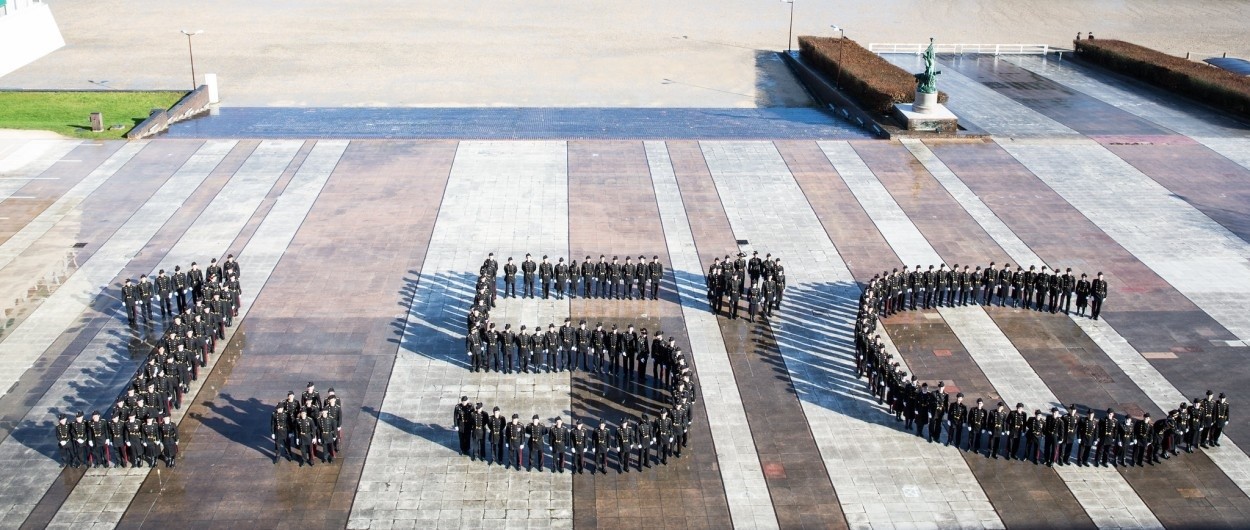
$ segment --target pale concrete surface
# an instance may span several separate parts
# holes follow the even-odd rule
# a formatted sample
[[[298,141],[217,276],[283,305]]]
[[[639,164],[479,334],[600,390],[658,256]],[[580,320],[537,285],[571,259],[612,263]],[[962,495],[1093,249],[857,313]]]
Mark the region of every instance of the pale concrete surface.
[[[540,4],[491,0],[476,3],[364,0],[348,3],[322,0],[259,2],[232,0],[197,4],[52,0],[50,4],[67,42],[64,48],[1,79],[0,88],[182,88],[190,85],[186,40],[179,28],[206,30],[195,38],[196,73],[219,73],[224,106],[612,106],[743,107],[806,103],[806,96],[780,64],[760,53],[785,49],[790,6],[776,1],[592,2],[557,0]],[[933,35],[943,42],[1040,43],[1067,46],[1078,31],[1093,31],[1105,38],[1118,37],[1179,54],[1196,50],[1250,57],[1250,43],[1244,39],[1244,22],[1250,14],[1250,3],[1207,0],[1179,4],[1169,0],[1066,2],[959,0],[936,4],[921,0],[797,2],[794,7],[794,35],[832,35],[829,24],[840,24],[857,42],[920,42]]]

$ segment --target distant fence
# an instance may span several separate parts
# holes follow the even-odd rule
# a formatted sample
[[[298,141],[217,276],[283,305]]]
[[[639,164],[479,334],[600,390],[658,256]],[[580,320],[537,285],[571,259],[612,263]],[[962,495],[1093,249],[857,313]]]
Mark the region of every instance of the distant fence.
[[[19,10],[31,7],[35,2],[34,0],[0,0],[0,16],[11,14]]]
[[[140,139],[158,134],[166,130],[171,124],[188,119],[209,111],[210,102],[208,85],[201,85],[167,110],[154,111],[149,117],[126,134],[126,139]]]
[[[1044,44],[934,44],[934,49],[936,54],[973,55],[1046,55],[1049,51],[1049,46]],[[870,43],[867,49],[878,54],[892,53],[901,54],[923,54],[930,44],[924,43]]]

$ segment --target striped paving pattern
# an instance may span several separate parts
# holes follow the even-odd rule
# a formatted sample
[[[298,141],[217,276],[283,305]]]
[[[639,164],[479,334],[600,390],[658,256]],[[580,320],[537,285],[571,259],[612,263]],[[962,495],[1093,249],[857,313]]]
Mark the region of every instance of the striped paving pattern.
[[[1001,61],[943,58],[954,111],[997,138],[983,143],[784,140],[717,141],[159,140],[128,143],[4,140],[0,152],[0,460],[9,474],[0,488],[0,528],[55,527],[221,526],[235,520],[318,528],[532,527],[991,528],[1054,524],[1088,527],[1243,527],[1250,524],[1250,458],[1243,450],[1250,428],[1235,416],[1222,445],[1145,468],[1041,468],[971,455],[906,434],[851,375],[850,323],[861,284],[882,269],[943,262],[1044,264],[1107,274],[1113,287],[1102,320],[976,306],[915,312],[885,319],[887,349],[924,381],[946,380],[972,395],[1045,409],[1068,404],[1158,415],[1209,389],[1227,392],[1237,411],[1246,398],[1250,232],[1245,128],[1167,97],[1118,82],[1083,67],[1019,58]],[[470,374],[460,352],[463,313],[478,266],[489,250],[497,257],[595,252],[661,255],[669,267],[661,300],[609,307],[596,301],[502,301],[495,316],[514,325],[559,323],[569,314],[661,325],[691,353],[702,388],[690,456],[640,474],[577,476],[500,469],[460,458],[448,422],[459,395],[529,417],[596,415],[622,392],[582,376]],[[244,317],[178,414],[185,456],[176,470],[59,470],[50,429],[56,414],[105,408],[133,372],[145,330],[128,329],[115,299],[121,279],[233,252],[244,269]],[[350,408],[347,444],[338,462],[308,470],[273,460],[266,427],[271,404],[309,379],[334,388]],[[701,284],[713,257],[740,250],[781,255],[789,278],[784,308],[768,322],[734,323],[708,313]],[[911,68],[914,57],[889,58]]]

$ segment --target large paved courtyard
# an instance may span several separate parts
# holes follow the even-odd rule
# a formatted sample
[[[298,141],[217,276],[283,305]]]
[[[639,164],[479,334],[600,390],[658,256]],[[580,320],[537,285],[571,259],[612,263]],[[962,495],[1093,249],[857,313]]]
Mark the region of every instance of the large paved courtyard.
[[[571,140],[465,140],[453,126],[442,139],[355,139],[197,134],[135,142],[0,140],[0,287],[7,318],[0,336],[0,527],[315,528],[608,527],[783,528],[1094,527],[1236,528],[1250,525],[1250,458],[1241,447],[1250,431],[1237,412],[1245,401],[1250,318],[1250,130],[1201,108],[1076,66],[1036,59],[944,58],[942,81],[960,118],[993,135],[989,140],[879,141],[832,123],[823,139],[630,138],[567,125]],[[690,450],[666,467],[631,474],[576,475],[505,470],[458,457],[451,408],[461,394],[524,416],[616,417],[622,403],[650,400],[581,373],[508,376],[468,372],[460,336],[476,269],[490,250],[501,256],[658,255],[669,267],[660,301],[505,301],[497,314],[507,323],[544,324],[569,316],[662,329],[690,351],[701,387]],[[941,381],[970,395],[1040,408],[1069,403],[1155,416],[1209,389],[1228,393],[1234,405],[1228,443],[1144,468],[1051,468],[976,456],[906,435],[854,378],[849,332],[859,285],[886,268],[942,263],[986,264],[992,260],[1106,272],[1112,290],[1100,321],[993,307],[917,311],[884,320],[891,349],[921,381]],[[115,297],[122,278],[228,253],[238,255],[243,269],[242,321],[180,412],[183,458],[175,469],[96,470],[58,469],[51,425],[57,413],[107,408],[161,326],[128,328]],[[273,462],[267,427],[272,404],[311,379],[345,401],[345,452],[337,462],[310,468]],[[766,324],[716,318],[703,302],[703,273],[714,257],[742,249],[783,256],[789,285],[783,310]]]

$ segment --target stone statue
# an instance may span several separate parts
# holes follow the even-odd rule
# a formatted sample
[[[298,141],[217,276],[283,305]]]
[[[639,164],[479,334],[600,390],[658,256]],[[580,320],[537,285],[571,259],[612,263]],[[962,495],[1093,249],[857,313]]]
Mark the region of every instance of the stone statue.
[[[929,45],[923,55],[925,63],[925,72],[914,75],[919,84],[917,91],[921,93],[930,94],[937,94],[936,81],[937,76],[941,74],[941,71],[935,70],[934,38],[931,37]]]

